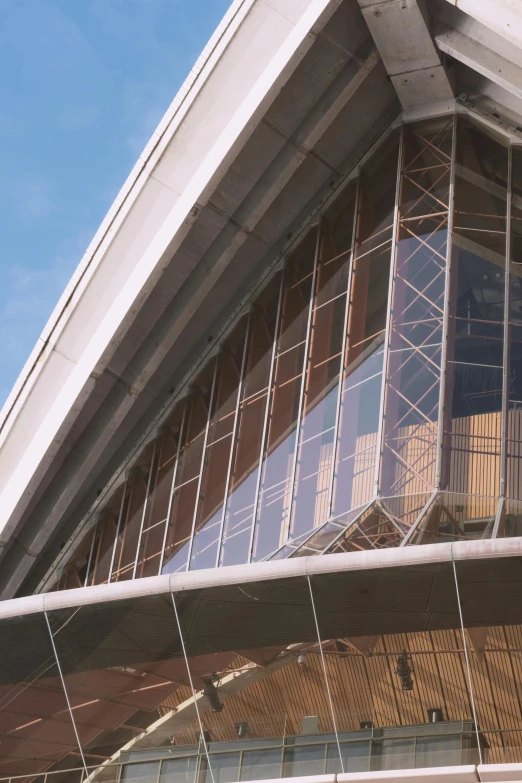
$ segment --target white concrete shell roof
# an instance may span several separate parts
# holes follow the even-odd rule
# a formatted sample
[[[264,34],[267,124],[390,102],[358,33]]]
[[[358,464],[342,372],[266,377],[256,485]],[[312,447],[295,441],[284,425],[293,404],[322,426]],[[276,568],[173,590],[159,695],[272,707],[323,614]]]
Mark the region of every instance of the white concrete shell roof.
[[[209,351],[256,281],[278,261],[312,216],[402,112],[405,118],[454,110],[454,95],[464,92],[484,116],[498,122],[517,141],[522,120],[522,19],[519,4],[504,0],[430,0],[429,5],[410,0],[235,0],[153,135],[76,270],[3,409],[0,420],[0,597],[12,597],[32,572],[41,574],[96,498],[178,388],[197,357]],[[493,64],[501,55],[506,68],[500,77]]]

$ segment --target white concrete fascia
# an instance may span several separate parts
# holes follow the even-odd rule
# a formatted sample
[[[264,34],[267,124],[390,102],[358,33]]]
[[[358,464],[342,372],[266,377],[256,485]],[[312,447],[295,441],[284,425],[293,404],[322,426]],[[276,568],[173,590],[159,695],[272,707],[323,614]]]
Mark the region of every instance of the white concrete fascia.
[[[39,367],[49,349],[56,341],[56,332],[63,328],[63,321],[71,307],[73,299],[85,284],[85,276],[92,273],[92,267],[97,265],[102,244],[116,233],[142,188],[145,180],[141,175],[158,160],[164,148],[201,90],[211,70],[219,58],[255,0],[234,0],[191,70],[151,137],[144,150],[136,162],[74,272],[35,345],[0,412],[0,447],[5,437],[5,425],[18,414],[30,390],[37,380]]]
[[[399,770],[337,774],[337,783],[363,783],[363,781],[408,781],[422,783],[439,783],[444,780],[450,783],[475,783],[479,780],[476,765],[455,766]]]
[[[483,783],[492,783],[498,781],[522,781],[522,764],[518,763],[508,763],[506,764],[486,764],[478,765],[477,769],[480,781]]]
[[[522,46],[522,5],[519,0],[446,0],[451,4],[488,27],[519,47]]]
[[[0,475],[8,477],[0,499],[0,543],[7,541],[18,520],[13,514],[27,491],[28,484],[59,444],[68,426],[68,418],[73,419],[87,398],[103,366],[108,348],[112,349],[136,313],[140,301],[187,234],[198,210],[208,199],[223,172],[254,129],[257,121],[297,63],[309,49],[315,38],[314,29],[327,10],[336,8],[340,0],[309,0],[295,26],[272,9],[273,24],[282,24],[285,31],[283,42],[267,62],[262,72],[208,149],[186,187],[149,243],[145,251],[128,274],[111,304],[101,315],[92,334],[81,334],[81,324],[76,323],[70,337],[72,349],[64,351],[62,347],[68,326],[80,304],[92,276],[85,275],[67,304],[67,313],[61,313],[60,329],[56,328],[37,358],[32,381],[11,412],[9,426],[5,423],[2,437],[16,443],[15,456],[11,453],[3,460],[0,450]],[[49,394],[49,407],[35,415],[30,428],[25,420],[25,429],[30,431],[33,437],[16,439],[18,423],[24,417],[24,409],[29,393],[38,394],[38,384],[51,361],[55,366],[47,383],[52,390],[54,375],[58,378],[54,394]],[[262,0],[254,0],[250,5],[250,12],[256,4],[267,9]],[[104,240],[108,246],[114,237],[107,234]],[[148,177],[147,182],[155,181],[142,170],[141,177]],[[60,339],[60,352],[54,350]]]
[[[430,564],[522,556],[522,538],[511,538],[456,542],[334,554],[262,562],[169,574],[101,585],[45,593],[0,601],[0,619],[45,611],[134,598],[222,586],[333,573],[338,573],[403,567],[412,567]]]

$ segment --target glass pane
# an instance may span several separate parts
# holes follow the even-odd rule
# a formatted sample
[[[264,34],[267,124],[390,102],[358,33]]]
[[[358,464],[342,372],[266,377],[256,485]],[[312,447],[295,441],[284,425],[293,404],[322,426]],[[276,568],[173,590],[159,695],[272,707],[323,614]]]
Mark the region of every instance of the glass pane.
[[[96,766],[118,753],[122,746],[135,740],[143,730],[160,718],[160,706],[167,699],[183,701],[186,697],[187,676],[172,610],[171,598],[168,594],[52,611],[49,616],[57,652],[87,764]],[[165,738],[158,736],[157,745],[161,745]],[[154,747],[154,737],[148,745]]]
[[[470,494],[499,495],[502,394],[502,368],[470,364],[449,363],[448,374],[452,376],[453,391],[451,405],[450,439],[451,444],[449,486],[450,491]]]
[[[170,573],[186,569],[194,520],[200,488],[200,480],[211,406],[214,397],[217,365],[215,358],[200,374],[195,381],[194,388],[188,399],[184,430],[181,436],[181,446],[170,512],[162,573]]]
[[[300,405],[312,290],[314,264],[317,247],[317,229],[313,228],[289,259],[286,267],[280,330],[278,336],[276,357],[269,410],[268,426],[262,468],[253,549],[253,560],[260,560],[269,555],[281,546],[287,537],[290,507],[291,482],[296,441],[296,427]]]
[[[114,557],[110,581],[123,581],[133,578],[139,543],[148,500],[149,487],[155,454],[155,443],[150,443],[144,450],[133,467],[129,476],[126,489],[126,499],[122,512],[119,524],[114,553]]]
[[[345,771],[368,770],[369,739],[372,743],[371,769],[390,769],[402,766],[413,767],[415,759],[410,757],[412,737],[439,735],[442,729],[462,735],[461,721],[472,718],[466,675],[462,668],[463,654],[458,635],[459,617],[452,568],[445,565],[436,569],[431,565],[388,571],[384,582],[382,571],[352,572],[312,576],[311,581],[321,637],[330,640],[323,645],[338,730],[340,734]],[[356,760],[350,761],[351,743],[342,744],[349,737],[358,740]],[[437,723],[433,725],[433,709],[436,713]]]
[[[124,511],[127,494],[127,486],[126,482],[118,487],[100,513],[96,528],[96,536],[92,559],[90,584],[105,584],[109,579],[113,559],[115,542],[120,518]]]
[[[339,758],[338,747],[332,743],[328,744],[327,757],[326,774],[337,774],[341,773],[343,768],[345,773],[360,772],[365,772],[370,770],[370,757],[371,747],[370,740],[363,741],[341,742],[342,768]]]
[[[150,495],[147,505],[141,538],[136,576],[140,577],[151,576],[159,573],[170,503],[172,498],[172,488],[178,465],[178,448],[185,407],[185,399],[176,408],[163,427],[157,441],[150,491]]]
[[[239,776],[240,753],[213,753],[210,760],[212,773],[208,769],[205,778],[205,783],[237,783]]]
[[[381,748],[381,769],[386,770],[391,770],[410,769],[415,767],[415,739],[395,739],[393,740],[383,740]]]
[[[521,417],[522,405],[522,186],[522,155],[518,147],[512,147],[512,190],[511,233],[510,284],[510,342],[509,346],[510,360],[508,387],[507,459],[507,472],[506,491],[507,497],[517,500],[522,497],[522,421]]]
[[[467,119],[459,117],[457,125],[454,232],[453,236],[452,269],[451,316],[449,325],[448,384],[447,398],[452,398],[451,412],[445,417],[442,459],[442,488],[457,492],[496,496],[500,491],[500,459],[505,267],[508,152],[505,147]]]
[[[157,783],[159,772],[159,761],[152,761],[143,763],[127,764],[122,767],[121,780],[127,783]]]
[[[378,429],[380,418],[384,332],[386,324],[398,158],[398,137],[394,134],[361,173],[361,192],[356,231],[356,247],[351,285],[346,347],[337,442],[332,512],[335,517],[370,500],[374,492]]]
[[[293,777],[321,775],[325,774],[326,758],[326,744],[316,744],[316,745],[288,748],[285,750],[283,772],[283,777]]]
[[[83,767],[82,760],[61,680],[44,614],[38,613],[1,620],[0,625],[0,652],[2,663],[0,680],[0,778],[26,775],[31,778],[39,773]],[[90,729],[79,725],[78,730],[82,740],[89,736]],[[78,773],[69,775],[70,783],[77,783]]]
[[[469,671],[475,704],[477,724],[473,739],[475,760],[478,755],[476,748],[480,742],[483,762],[489,764],[522,762],[522,721],[520,707],[521,658],[520,654],[522,621],[520,579],[521,560],[519,556],[479,561],[455,561],[464,629],[464,635],[461,644],[466,643],[468,651]]]
[[[254,508],[259,477],[260,454],[263,447],[263,436],[267,414],[268,388],[273,361],[275,333],[282,277],[278,276],[265,288],[256,301],[251,320],[245,378],[243,384],[238,416],[237,434],[230,481],[230,485],[224,519],[220,565],[227,565],[248,562],[252,533]]]
[[[223,505],[227,491],[227,482],[230,469],[231,453],[236,434],[237,422],[238,397],[243,379],[243,360],[245,349],[246,323],[244,319],[226,340],[220,353],[216,387],[203,460],[201,485],[195,520],[195,528],[190,565],[191,569],[216,567],[217,563],[218,548],[222,531]]]
[[[240,778],[241,781],[248,781],[276,779],[282,777],[282,748],[270,749],[244,751],[242,755]]]
[[[303,735],[331,733],[334,728],[307,579],[299,578],[215,587],[210,591],[198,590],[174,594],[194,687],[202,693],[198,700],[198,707],[207,741],[210,745],[210,761],[212,768],[221,743],[227,743],[227,750],[243,750],[243,763],[267,764],[266,777],[280,776],[282,738],[299,738]],[[247,754],[249,743],[277,739],[278,750],[265,757]],[[261,779],[261,769],[242,772],[243,779]],[[206,671],[197,661],[207,659]]]
[[[323,523],[329,517],[329,509],[332,453],[339,395],[339,378],[342,366],[343,333],[345,328],[347,292],[355,201],[355,187],[353,183],[321,223],[316,287],[312,313],[309,352],[304,390],[303,407],[293,492],[293,510],[290,531],[291,538],[298,537]]]
[[[61,575],[53,589],[58,590],[63,590],[87,586],[90,582],[92,578],[92,556],[96,539],[96,524],[92,524],[91,528],[83,537],[70,556],[63,570]],[[43,589],[49,590],[47,586]]]
[[[171,759],[162,761],[159,783],[195,783],[197,767],[197,756],[190,756],[186,758]]]
[[[447,239],[453,119],[444,119],[407,126],[404,133],[400,189],[398,234],[391,300],[389,351],[386,372],[384,430],[380,485],[381,493],[387,495],[430,491],[435,485],[443,328],[445,300]]]
[[[415,764],[416,768],[428,768],[442,766],[455,766],[463,763],[462,748],[462,737],[458,735],[448,736],[422,738],[418,738],[416,742],[415,759]]]
[[[414,544],[426,544],[473,539],[483,539],[492,537],[495,522],[499,508],[499,499],[494,497],[445,493],[440,493],[432,501],[425,510],[409,543]]]

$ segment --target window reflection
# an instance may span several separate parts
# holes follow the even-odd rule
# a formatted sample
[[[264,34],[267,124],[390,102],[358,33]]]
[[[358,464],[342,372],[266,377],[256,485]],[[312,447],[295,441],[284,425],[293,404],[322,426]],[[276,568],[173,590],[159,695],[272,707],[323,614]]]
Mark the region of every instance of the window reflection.
[[[273,276],[236,319],[214,355],[193,378],[157,432],[152,435],[85,528],[85,534],[56,578],[55,590],[178,571],[361,547],[388,546],[452,537],[450,517],[424,507],[432,493],[467,498],[465,524],[455,516],[462,536],[514,535],[519,523],[507,522],[505,503],[490,526],[489,500],[504,497],[517,503],[522,491],[522,255],[522,153],[467,117],[457,116],[413,123],[391,134],[309,227]],[[507,237],[508,172],[512,157],[511,236]],[[409,497],[395,514],[385,507],[384,499]],[[508,323],[506,317],[506,251],[510,245]],[[455,201],[449,203],[452,179]]]

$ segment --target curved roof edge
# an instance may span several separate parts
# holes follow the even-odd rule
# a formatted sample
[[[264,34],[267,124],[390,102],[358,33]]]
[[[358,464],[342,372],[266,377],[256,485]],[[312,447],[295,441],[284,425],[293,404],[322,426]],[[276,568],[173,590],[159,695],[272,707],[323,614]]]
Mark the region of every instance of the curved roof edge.
[[[467,560],[486,560],[522,556],[522,538],[510,538],[431,544],[392,549],[373,550],[365,552],[354,552],[271,561],[177,573],[80,588],[40,594],[0,601],[0,620],[13,617],[54,610],[169,593],[177,593],[192,590],[312,575],[449,563]]]
[[[155,133],[66,290],[8,400],[0,422],[0,547],[6,546],[38,486],[91,395],[96,395],[102,374],[161,275],[186,236],[225,171],[251,135],[259,118],[314,42],[317,32],[342,0],[284,0],[283,4],[268,0],[236,0]],[[230,72],[236,63],[239,82],[234,92],[223,83],[219,69],[223,62]],[[244,47],[254,28],[258,31],[260,14],[264,25],[259,30],[256,51]],[[195,144],[191,134],[191,119],[201,131]],[[132,388],[130,396],[136,396],[142,389]],[[219,89],[229,99],[225,104]],[[209,82],[217,73],[215,86]],[[35,557],[31,543],[29,555]],[[157,166],[164,166],[158,176]]]
[[[133,196],[133,191],[138,188],[138,180],[162,140],[174,132],[180,112],[187,109],[194,100],[204,84],[205,78],[203,71],[212,56],[219,54],[219,47],[223,42],[223,36],[240,22],[240,18],[255,0],[234,0],[176,94],[121,188],[66,286],[6,400],[0,410],[0,447],[5,437],[5,426],[21,407],[28,392],[28,386],[33,386],[37,380],[36,371],[43,353],[54,342],[53,338],[68,307],[84,276],[93,262],[100,245],[117,220],[122,218],[128,212]]]

